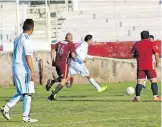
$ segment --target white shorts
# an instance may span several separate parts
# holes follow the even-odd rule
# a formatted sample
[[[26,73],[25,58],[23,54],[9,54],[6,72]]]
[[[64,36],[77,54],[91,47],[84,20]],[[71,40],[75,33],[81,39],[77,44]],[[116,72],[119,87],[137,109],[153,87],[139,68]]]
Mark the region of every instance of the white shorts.
[[[35,82],[31,81],[30,80],[31,77],[29,73],[25,73],[27,74],[14,74],[13,76],[13,80],[16,87],[18,93],[20,94],[31,93],[35,93],[34,84],[34,83]]]
[[[76,75],[74,74],[79,74],[83,76],[89,76],[89,72],[87,68],[84,63],[81,64],[77,62],[71,61],[69,69],[69,76]]]

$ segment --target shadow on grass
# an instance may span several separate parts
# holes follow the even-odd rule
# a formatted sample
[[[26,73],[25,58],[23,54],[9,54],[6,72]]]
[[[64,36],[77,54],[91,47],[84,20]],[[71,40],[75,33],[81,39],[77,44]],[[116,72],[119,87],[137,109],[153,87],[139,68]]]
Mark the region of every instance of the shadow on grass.
[[[59,96],[59,98],[84,98],[89,96]]]

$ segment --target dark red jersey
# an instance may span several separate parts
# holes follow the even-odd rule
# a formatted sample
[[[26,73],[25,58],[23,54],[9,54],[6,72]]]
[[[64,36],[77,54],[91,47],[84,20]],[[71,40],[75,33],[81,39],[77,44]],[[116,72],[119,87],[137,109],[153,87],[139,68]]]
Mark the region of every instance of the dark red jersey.
[[[132,49],[132,54],[136,54],[135,55],[137,59],[137,69],[140,70],[153,70],[153,62],[152,55],[156,53],[159,53],[159,51],[156,45],[149,40],[145,39],[147,40],[142,40],[134,44],[133,48]]]
[[[69,55],[70,54],[75,51],[74,44],[70,42],[66,41],[60,41],[62,42],[58,42],[56,45],[56,57],[55,61],[57,62],[66,61],[68,59]]]

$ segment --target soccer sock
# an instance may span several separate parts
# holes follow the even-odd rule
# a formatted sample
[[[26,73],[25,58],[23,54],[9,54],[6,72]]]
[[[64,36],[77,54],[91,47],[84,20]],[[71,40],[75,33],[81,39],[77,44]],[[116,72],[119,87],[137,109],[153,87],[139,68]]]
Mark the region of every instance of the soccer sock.
[[[57,82],[61,82],[62,77],[60,77],[56,78],[54,81],[53,79],[54,83]]]
[[[72,87],[73,82],[74,78],[72,76],[70,79],[70,86]]]
[[[157,83],[153,83],[152,82],[151,87],[153,94],[154,97],[157,97],[158,91],[158,87]]]
[[[15,95],[14,95],[10,101],[5,105],[5,108],[9,110],[11,108],[16,105],[19,101],[22,95],[18,94],[17,94]]]
[[[92,78],[90,78],[89,81],[95,88],[99,91],[101,88],[96,81]]]
[[[29,95],[24,95],[23,104],[23,116],[24,118],[28,118],[30,113],[31,103],[31,99],[33,98]]]
[[[56,88],[55,91],[52,92],[52,95],[54,95],[58,93],[63,87],[60,83]]]
[[[140,96],[141,91],[143,87],[143,85],[141,84],[137,84],[136,87],[136,98],[139,98]]]

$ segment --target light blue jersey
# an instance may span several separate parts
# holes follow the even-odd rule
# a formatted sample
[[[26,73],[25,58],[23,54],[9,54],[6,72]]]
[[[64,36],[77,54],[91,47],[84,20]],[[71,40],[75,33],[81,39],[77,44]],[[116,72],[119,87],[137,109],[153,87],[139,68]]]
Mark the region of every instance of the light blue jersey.
[[[33,55],[33,50],[32,48],[30,39],[28,35],[24,33],[21,33],[19,36],[18,35],[14,41],[13,57],[12,58],[12,70],[13,74],[21,74],[30,73],[30,70],[27,64],[26,59],[26,55],[34,56]]]

